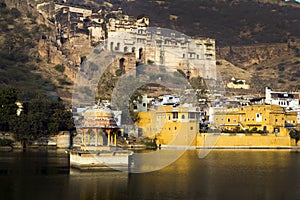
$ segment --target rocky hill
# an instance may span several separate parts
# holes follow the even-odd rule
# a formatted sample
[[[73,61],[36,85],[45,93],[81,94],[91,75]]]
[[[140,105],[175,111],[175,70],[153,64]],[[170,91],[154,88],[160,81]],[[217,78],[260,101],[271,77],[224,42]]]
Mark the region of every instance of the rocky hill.
[[[270,43],[287,42],[290,36],[300,37],[300,4],[291,2],[286,3],[282,1],[265,1],[239,0],[160,0],[156,1],[148,0],[135,0],[121,3],[121,5],[128,14],[136,16],[142,15],[146,15],[150,17],[152,26],[158,26],[170,28],[178,30],[188,35],[215,38],[219,47],[234,45],[246,45],[262,43]]]
[[[231,77],[227,72],[235,72],[235,78],[243,78],[250,82],[255,92],[260,92],[267,85],[275,89],[296,90],[300,88],[300,80],[298,75],[300,68],[300,4],[295,1],[265,0],[187,0],[135,0],[131,1],[123,1],[118,5],[123,7],[127,14],[137,16],[142,15],[146,15],[150,17],[152,26],[160,26],[175,29],[193,37],[208,37],[216,39],[217,53],[218,60],[225,60],[227,64],[218,66],[225,82],[229,81]],[[239,73],[241,68],[244,73]]]
[[[171,28],[177,30],[193,37],[210,37],[216,40],[218,62],[217,65],[225,83],[234,76],[238,79],[244,79],[251,84],[252,92],[261,92],[265,86],[270,86],[275,89],[296,90],[300,88],[300,4],[294,1],[266,0],[209,0],[112,0],[108,1],[96,0],[67,0],[68,4],[76,6],[82,6],[93,9],[100,8],[105,4],[105,6],[121,7],[127,14],[138,17],[144,15],[150,17],[150,25]],[[66,99],[70,99],[71,91],[71,81],[66,77],[74,77],[74,71],[70,71],[68,67],[64,67],[68,62],[65,56],[74,57],[74,47],[66,45],[63,50],[57,50],[54,45],[50,49],[46,39],[55,34],[51,20],[43,18],[35,9],[35,1],[27,0],[1,0],[6,3],[7,8],[1,8],[1,27],[0,32],[2,45],[1,82],[2,86],[12,85],[17,87],[44,90],[49,92],[54,91]],[[18,54],[25,55],[27,60],[20,60],[23,56],[11,57],[6,55],[15,55],[5,42],[12,42],[20,36],[23,43],[18,42],[10,47],[19,48]],[[17,18],[10,17],[17,9],[19,13]],[[9,41],[7,35],[11,36]]]

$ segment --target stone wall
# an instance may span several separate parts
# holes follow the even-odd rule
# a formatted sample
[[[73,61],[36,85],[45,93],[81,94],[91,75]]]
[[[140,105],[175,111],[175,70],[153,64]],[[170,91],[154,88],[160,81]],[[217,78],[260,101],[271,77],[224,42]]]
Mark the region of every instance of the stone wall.
[[[234,136],[228,135],[223,135],[207,136],[207,134],[200,134],[198,135],[197,136],[197,147],[201,148],[202,147],[228,148],[288,148],[292,147],[292,144],[294,144],[289,136],[283,137],[277,137],[274,135],[266,135],[254,134],[252,135],[238,134]]]
[[[39,41],[38,48],[38,52],[40,56],[47,60],[48,63],[51,63],[55,65],[59,64],[63,64],[65,66],[65,70],[64,73],[70,80],[75,81],[76,75],[78,70],[75,66],[74,68],[74,64],[68,60],[66,56],[62,54],[63,53],[56,48],[56,47],[51,45],[48,41],[42,39]]]

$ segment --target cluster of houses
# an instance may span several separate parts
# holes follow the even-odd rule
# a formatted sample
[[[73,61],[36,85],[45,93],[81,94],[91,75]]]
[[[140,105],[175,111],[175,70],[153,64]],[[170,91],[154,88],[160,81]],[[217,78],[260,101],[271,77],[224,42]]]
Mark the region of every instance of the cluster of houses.
[[[146,17],[136,18],[124,14],[122,9],[115,10],[103,9],[96,12],[88,9],[75,7],[63,4],[50,2],[37,5],[40,14],[46,15],[54,22],[56,29],[56,38],[57,44],[62,45],[75,38],[79,38],[85,35],[88,39],[90,46],[102,44],[103,48],[96,52],[100,55],[102,50],[114,53],[116,62],[112,64],[114,68],[119,68],[126,73],[131,69],[137,69],[139,63],[149,66],[164,66],[167,73],[174,72],[179,70],[185,74],[187,79],[194,77],[202,77],[205,81],[209,91],[216,94],[196,104],[181,104],[178,97],[170,95],[163,96],[158,102],[144,96],[141,103],[137,103],[135,110],[139,112],[138,131],[131,132],[126,125],[121,123],[122,119],[118,119],[117,127],[123,127],[121,132],[138,136],[143,136],[156,139],[162,144],[171,144],[178,131],[182,131],[189,136],[189,134],[195,135],[204,130],[199,124],[205,125],[206,130],[219,130],[223,132],[258,132],[264,134],[273,134],[277,137],[288,137],[290,128],[297,128],[300,123],[299,93],[275,92],[267,87],[265,97],[249,98],[245,96],[225,98],[222,94],[218,95],[217,89],[218,83],[215,50],[215,40],[208,38],[191,38],[176,31],[159,28],[149,28],[150,20]],[[251,88],[245,81],[232,79],[227,85],[228,88],[243,89]],[[90,66],[81,66],[81,71],[85,71]],[[98,120],[96,115],[95,120]]]

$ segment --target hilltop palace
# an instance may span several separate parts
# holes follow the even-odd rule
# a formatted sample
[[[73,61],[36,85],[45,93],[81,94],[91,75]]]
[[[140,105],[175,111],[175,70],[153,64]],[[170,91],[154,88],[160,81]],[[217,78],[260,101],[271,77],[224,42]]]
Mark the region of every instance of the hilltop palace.
[[[157,28],[153,29],[149,29],[150,21],[147,17],[136,18],[124,14],[122,9],[112,10],[107,6],[97,12],[88,9],[75,7],[51,2],[45,2],[37,5],[38,12],[46,19],[51,19],[56,29],[55,42],[60,50],[63,46],[71,47],[73,53],[78,54],[78,56],[70,55],[71,63],[78,67],[82,61],[82,57],[88,55],[94,47],[105,43],[107,50],[121,53],[131,59],[130,64],[125,57],[121,60],[131,68],[136,67],[136,62],[145,64],[152,63],[165,66],[167,71],[171,71],[181,70],[189,77],[195,77],[200,76],[207,80],[216,80],[215,40],[207,38],[191,38],[179,32]]]

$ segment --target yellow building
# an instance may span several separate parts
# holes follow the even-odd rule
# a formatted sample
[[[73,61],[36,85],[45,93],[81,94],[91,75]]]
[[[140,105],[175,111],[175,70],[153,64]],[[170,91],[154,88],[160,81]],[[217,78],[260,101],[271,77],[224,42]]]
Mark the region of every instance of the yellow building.
[[[145,112],[140,112],[139,115],[140,119],[138,125],[142,130],[143,136],[152,138],[156,138],[158,143],[163,145],[186,146],[190,146],[195,140],[197,132],[198,134],[199,122],[199,118],[200,114],[199,109],[194,107],[188,106],[182,106],[174,107],[170,105],[164,105],[160,106],[157,106],[156,109]]]
[[[221,129],[232,130],[241,129],[239,130],[252,129],[256,129],[265,133],[273,133],[279,136],[289,136],[289,128],[296,127],[297,125],[297,112],[287,112],[279,106],[275,105],[253,105],[244,107],[231,109],[216,109],[214,113],[214,125]]]

